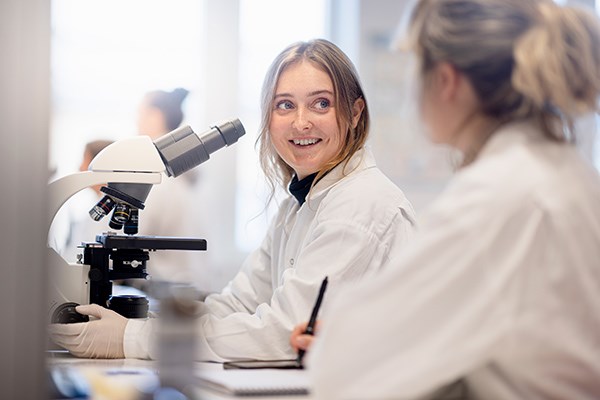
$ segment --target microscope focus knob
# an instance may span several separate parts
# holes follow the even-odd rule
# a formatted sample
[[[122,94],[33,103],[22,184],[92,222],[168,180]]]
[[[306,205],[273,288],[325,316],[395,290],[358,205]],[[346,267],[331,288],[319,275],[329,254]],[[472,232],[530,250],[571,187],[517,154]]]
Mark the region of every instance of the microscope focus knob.
[[[93,268],[89,270],[88,276],[90,280],[90,281],[97,282],[102,280],[103,276],[102,271],[98,270],[100,269]]]
[[[77,312],[74,308],[80,304],[69,302],[71,303],[64,303],[57,307],[52,316],[51,323],[64,323],[62,324],[71,323],[88,322],[90,318],[86,315],[83,315]]]

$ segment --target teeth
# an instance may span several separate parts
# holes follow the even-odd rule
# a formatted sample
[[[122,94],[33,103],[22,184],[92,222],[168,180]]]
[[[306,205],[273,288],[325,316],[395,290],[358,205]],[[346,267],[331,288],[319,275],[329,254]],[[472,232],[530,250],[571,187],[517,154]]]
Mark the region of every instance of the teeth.
[[[303,146],[315,144],[318,140],[319,139],[294,139],[293,142],[297,145],[301,145]]]

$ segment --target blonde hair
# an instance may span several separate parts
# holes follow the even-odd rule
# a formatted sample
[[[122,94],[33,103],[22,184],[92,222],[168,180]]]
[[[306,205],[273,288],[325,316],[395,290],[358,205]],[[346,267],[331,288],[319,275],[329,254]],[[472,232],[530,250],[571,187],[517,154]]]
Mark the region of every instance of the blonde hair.
[[[318,172],[315,182],[337,165],[343,162],[347,162],[353,154],[365,144],[369,129],[369,114],[367,105],[357,72],[349,58],[334,44],[324,39],[316,39],[308,42],[299,42],[291,45],[282,51],[274,60],[268,70],[262,87],[261,106],[262,116],[259,134],[256,144],[259,148],[259,154],[261,165],[271,189],[271,199],[277,185],[285,187],[290,180],[294,173],[293,169],[278,155],[270,139],[269,127],[274,106],[275,91],[280,77],[284,70],[290,66],[305,60],[309,61],[315,66],[328,74],[333,84],[334,94],[334,101],[338,125],[343,138],[341,151]],[[352,125],[353,107],[357,99],[363,99],[365,105],[355,129]]]
[[[534,118],[546,135],[552,139],[566,141],[572,138],[573,119],[579,114],[598,110],[597,98],[600,92],[600,29],[596,15],[581,9],[557,6],[552,0],[420,0],[413,11],[409,29],[409,44],[418,56],[423,76],[439,62],[448,62],[468,77],[478,96],[482,113],[498,119],[501,123],[519,119]]]

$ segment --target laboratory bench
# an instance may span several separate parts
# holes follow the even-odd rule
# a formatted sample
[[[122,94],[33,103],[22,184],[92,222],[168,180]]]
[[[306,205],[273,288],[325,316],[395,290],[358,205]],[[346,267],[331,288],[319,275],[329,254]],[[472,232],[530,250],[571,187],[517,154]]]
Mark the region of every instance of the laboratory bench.
[[[89,387],[90,398],[115,399],[123,400],[132,399],[151,399],[152,397],[140,397],[140,393],[146,392],[145,388],[158,387],[158,362],[150,360],[128,359],[117,359],[113,360],[77,358],[64,351],[48,352],[47,365],[53,381],[57,379],[81,380]],[[229,400],[242,398],[240,396],[225,394],[208,388],[201,384],[198,378],[198,384],[194,384],[192,399],[213,400]],[[310,400],[314,398],[309,395],[276,395],[260,396],[252,395],[253,400]],[[221,363],[197,362],[195,366],[194,376],[203,371],[219,371],[224,369]],[[253,371],[267,377],[282,370],[262,369]],[[82,399],[86,397],[67,397],[54,394],[52,399],[60,399],[75,398]]]

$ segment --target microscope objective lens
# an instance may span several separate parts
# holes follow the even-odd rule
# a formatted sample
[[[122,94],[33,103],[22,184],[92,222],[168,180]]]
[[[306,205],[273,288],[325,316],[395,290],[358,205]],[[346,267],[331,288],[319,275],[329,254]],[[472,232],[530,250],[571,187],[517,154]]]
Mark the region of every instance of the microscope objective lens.
[[[130,235],[134,235],[138,233],[139,215],[139,210],[132,207],[129,219],[127,221],[124,226],[124,233]]]
[[[104,196],[89,212],[90,217],[97,222],[110,212],[115,206],[116,202],[109,196]]]
[[[117,230],[121,229],[126,222],[127,222],[130,217],[130,207],[124,203],[120,203],[115,206],[109,225],[112,228]]]

